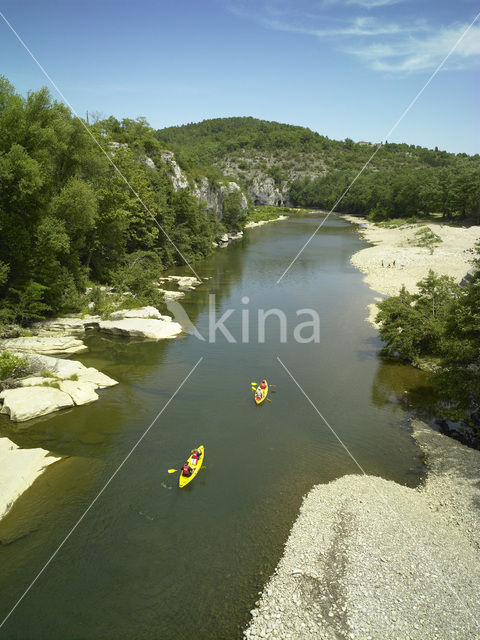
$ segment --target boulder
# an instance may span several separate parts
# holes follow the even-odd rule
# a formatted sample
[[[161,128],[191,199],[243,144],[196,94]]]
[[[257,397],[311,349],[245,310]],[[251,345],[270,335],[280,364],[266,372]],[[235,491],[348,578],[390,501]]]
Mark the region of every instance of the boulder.
[[[89,382],[83,381],[78,381],[64,380],[59,383],[60,387],[60,390],[68,394],[72,399],[75,405],[81,405],[90,403],[98,400],[98,396],[95,390],[98,386]]]
[[[0,399],[3,403],[0,413],[9,415],[11,420],[15,422],[21,422],[48,414],[63,408],[71,407],[74,403],[70,395],[56,388],[45,386],[34,386],[30,387],[24,387],[6,390],[0,393]]]
[[[100,330],[107,333],[157,340],[174,337],[182,332],[182,328],[180,324],[172,321],[166,321],[155,319],[129,318],[105,321],[99,323]]]
[[[88,349],[81,340],[68,336],[59,336],[47,337],[33,336],[31,337],[21,337],[9,339],[3,342],[2,347],[7,350],[23,353],[35,353],[55,355],[66,354],[81,353],[87,351]]]

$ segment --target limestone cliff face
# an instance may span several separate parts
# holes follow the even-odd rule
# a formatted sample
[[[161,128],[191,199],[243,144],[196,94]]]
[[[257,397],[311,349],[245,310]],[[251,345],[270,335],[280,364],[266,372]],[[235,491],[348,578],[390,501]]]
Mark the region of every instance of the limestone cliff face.
[[[170,172],[173,186],[176,191],[186,188],[190,185],[187,178],[176,161],[175,158],[174,153],[170,151],[165,151],[161,153],[162,161],[167,164]]]
[[[175,191],[183,189],[189,188],[193,196],[199,200],[205,202],[208,211],[215,214],[218,219],[222,219],[224,203],[228,195],[237,191],[241,193],[241,207],[246,214],[248,206],[247,199],[236,182],[231,181],[226,185],[218,185],[213,183],[206,177],[202,178],[199,183],[190,184],[189,180],[178,164],[175,159],[174,153],[170,151],[164,151],[161,155],[162,161],[168,165],[169,170]],[[150,158],[146,158],[145,163],[151,167],[153,163]]]
[[[254,176],[247,188],[247,191],[254,205],[288,206],[290,204],[289,199],[289,184],[286,182],[282,182],[280,187],[276,185],[272,177],[260,173]]]

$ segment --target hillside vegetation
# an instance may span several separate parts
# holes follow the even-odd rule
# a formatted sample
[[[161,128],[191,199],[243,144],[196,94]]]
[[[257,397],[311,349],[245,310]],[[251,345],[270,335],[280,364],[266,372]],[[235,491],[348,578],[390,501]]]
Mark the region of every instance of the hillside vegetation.
[[[385,344],[384,351],[390,355],[397,355],[411,362],[432,367],[432,380],[435,393],[434,401],[436,414],[462,424],[459,435],[466,442],[480,448],[480,243],[474,256],[472,273],[460,287],[448,276],[439,276],[432,271],[418,283],[418,293],[411,294],[403,287],[399,294],[388,298],[378,304],[379,311],[376,319],[380,324],[380,335]]]
[[[210,253],[218,225],[216,217],[206,213],[204,206],[185,189],[175,191],[165,165],[159,159],[162,146],[153,135],[153,130],[142,120],[126,120],[121,123],[112,118],[91,127],[96,144],[78,118],[74,117],[65,105],[53,101],[45,88],[24,98],[18,94],[5,78],[0,78],[0,323],[17,322],[24,324],[42,316],[81,310],[86,307],[85,289],[88,281],[113,284],[120,291],[133,291],[138,295],[137,302],[155,297],[153,281],[165,267],[183,262],[167,237],[167,233],[187,260],[193,261]],[[162,232],[149,213],[107,159],[114,156],[117,166],[166,233]],[[159,162],[154,170],[144,164],[145,153]],[[111,147],[116,135],[129,143],[123,146]]]
[[[190,263],[211,253],[213,241],[227,230],[238,231],[245,225],[246,192],[252,204],[271,204],[256,201],[256,194],[263,190],[274,203],[329,208],[369,157],[375,147],[350,141],[333,141],[306,128],[247,118],[224,118],[156,131],[142,118],[118,120],[110,116],[87,127],[64,104],[53,101],[46,88],[22,98],[5,78],[0,77],[0,324],[14,322],[24,324],[47,315],[86,310],[90,299],[84,294],[89,284],[102,283],[136,294],[135,303],[155,303],[158,293],[153,283],[163,269],[183,262],[173,243]],[[432,212],[458,218],[479,217],[480,156],[456,155],[409,146],[388,144],[382,148],[340,206],[351,213],[367,213],[375,219]],[[113,158],[132,190],[108,160]],[[257,209],[251,214],[260,219],[268,214]],[[209,209],[204,200],[213,194]]]
[[[305,128],[248,118],[223,118],[159,130],[156,134],[157,138],[174,149],[183,166],[201,168],[213,164],[229,175],[241,181],[247,186],[260,174],[273,180],[276,185],[288,193],[288,203],[298,206],[330,209],[376,150],[376,146],[367,142],[355,143],[350,139],[335,141]],[[457,155],[438,150],[431,150],[413,145],[386,143],[377,153],[342,201],[339,209],[345,213],[368,215],[373,221],[396,217],[406,217],[439,212],[446,218],[480,218],[480,156]]]

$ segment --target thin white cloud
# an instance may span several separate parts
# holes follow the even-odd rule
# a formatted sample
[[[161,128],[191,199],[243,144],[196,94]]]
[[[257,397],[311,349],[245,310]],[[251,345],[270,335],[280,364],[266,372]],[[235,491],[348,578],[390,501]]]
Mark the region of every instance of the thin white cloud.
[[[372,9],[385,6],[389,6],[395,4],[405,1],[403,0],[347,0],[347,5],[357,5],[368,9]]]
[[[455,27],[441,29],[425,38],[409,38],[387,43],[377,43],[362,47],[347,49],[347,52],[355,55],[366,62],[373,70],[393,72],[412,72],[427,71],[435,67],[458,40],[468,25],[459,25]],[[474,25],[461,41],[452,56],[447,67],[459,69],[468,67],[480,63],[480,25]]]
[[[433,26],[431,19],[414,19],[405,14],[395,22],[381,17],[352,15],[355,7],[369,10],[408,1],[404,0],[303,0],[237,0],[233,6],[232,0],[226,0],[228,9],[237,16],[254,21],[268,29],[315,37],[323,41],[333,40],[336,51],[353,55],[374,70],[382,72],[422,72],[434,69],[462,34],[469,24],[440,27]],[[447,68],[464,68],[478,64],[480,60],[480,26],[474,25],[460,43],[448,61]],[[343,11],[327,11],[328,7],[338,9],[343,7]],[[350,12],[344,12],[350,6]]]

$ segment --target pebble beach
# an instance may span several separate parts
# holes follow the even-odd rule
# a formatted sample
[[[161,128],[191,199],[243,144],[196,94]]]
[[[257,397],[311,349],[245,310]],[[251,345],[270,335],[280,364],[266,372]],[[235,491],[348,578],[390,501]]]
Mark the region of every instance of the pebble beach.
[[[420,421],[412,419],[412,435],[425,455],[426,473],[423,483],[414,489],[377,477],[363,475],[346,475],[326,485],[317,485],[306,495],[285,547],[284,554],[251,613],[251,620],[243,635],[248,640],[318,639],[385,640],[459,640],[480,638],[480,492],[479,485],[480,453],[432,429]],[[377,227],[363,218],[343,215],[346,220],[359,225],[359,231],[371,245],[351,256],[351,263],[365,274],[365,282],[381,296],[374,296],[366,319],[375,326],[376,302],[399,292],[403,285],[411,292],[417,291],[416,283],[427,275],[430,269],[460,281],[470,269],[473,249],[480,236],[480,227],[452,227],[435,223],[427,225],[440,240],[433,250],[415,245],[419,223],[394,229]]]

